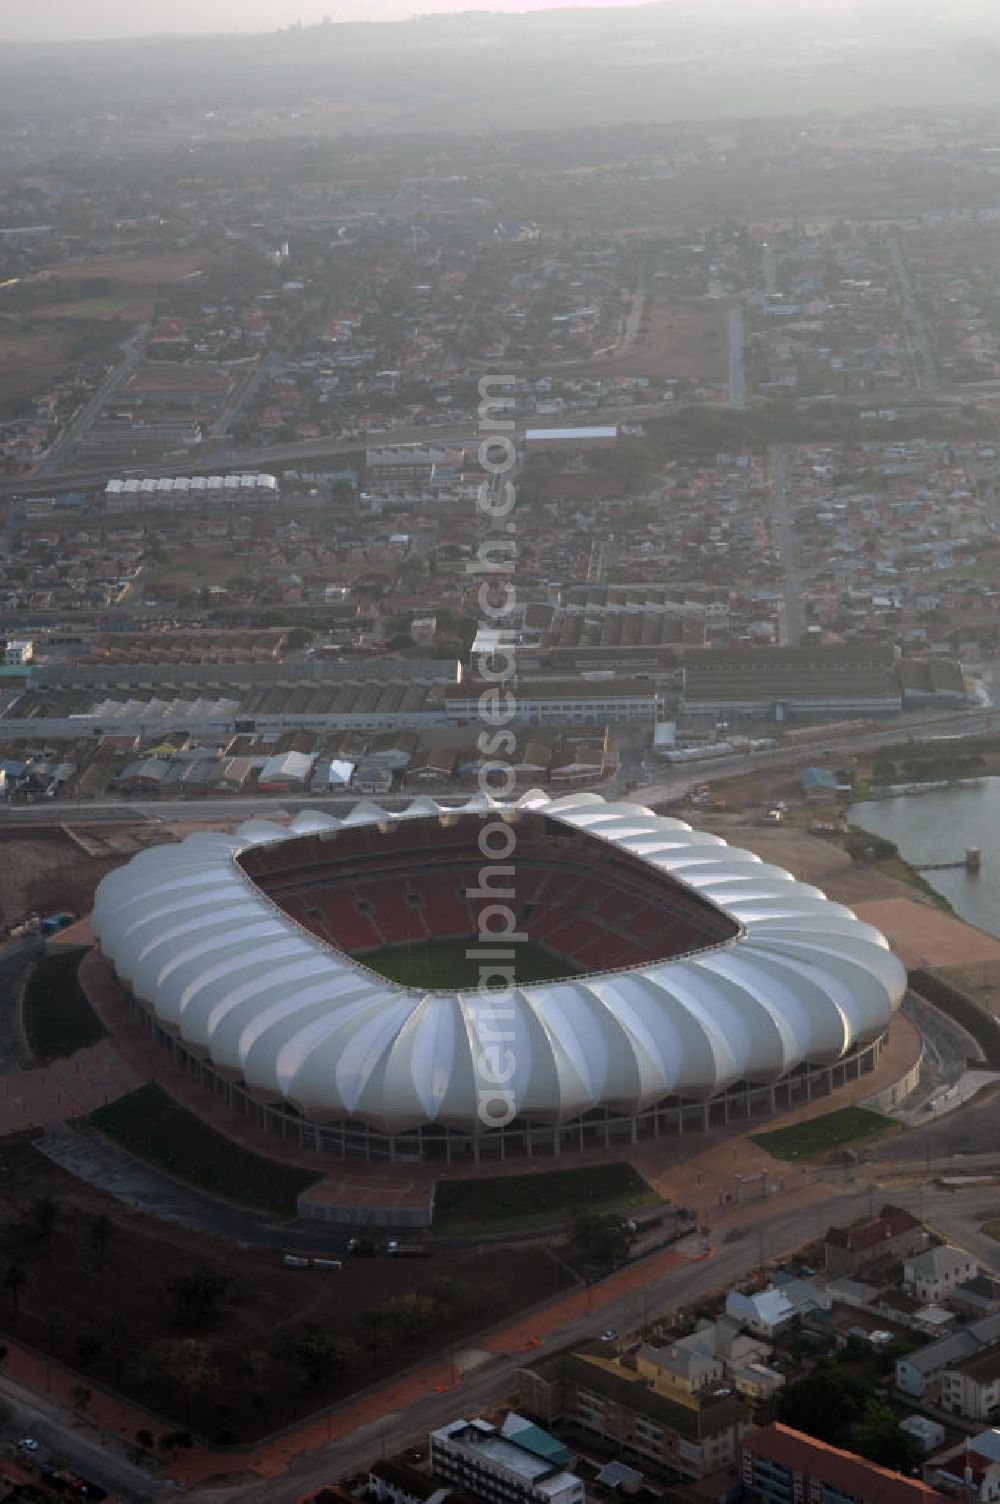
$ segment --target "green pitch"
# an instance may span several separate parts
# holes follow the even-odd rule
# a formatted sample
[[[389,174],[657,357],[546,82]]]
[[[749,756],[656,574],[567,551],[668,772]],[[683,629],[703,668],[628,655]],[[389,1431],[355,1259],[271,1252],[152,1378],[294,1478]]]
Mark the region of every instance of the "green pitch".
[[[480,969],[491,965],[506,966],[506,961],[490,961],[481,952],[503,948],[499,945],[479,945],[473,936],[468,939],[415,941],[410,945],[389,947],[359,955],[358,959],[366,966],[391,980],[404,985],[432,990],[468,990],[480,986]],[[514,953],[513,966],[515,983],[522,984],[547,980],[556,980],[579,974],[579,969],[565,958],[556,956],[530,940],[509,947]],[[491,977],[489,985],[503,986],[503,978]]]

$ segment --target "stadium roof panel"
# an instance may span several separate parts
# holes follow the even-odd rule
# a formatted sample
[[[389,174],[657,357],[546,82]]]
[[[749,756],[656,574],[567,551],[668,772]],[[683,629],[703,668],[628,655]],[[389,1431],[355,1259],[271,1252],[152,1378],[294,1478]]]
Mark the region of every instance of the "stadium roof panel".
[[[752,854],[648,809],[581,792],[555,799],[535,789],[510,806],[479,795],[457,810],[423,796],[397,814],[365,801],[341,820],[313,810],[296,816],[289,829],[265,820],[249,820],[232,835],[206,832],[144,851],[101,881],[93,910],[93,929],[118,974],[164,1025],[205,1050],[219,1068],[238,1073],[261,1101],[287,1102],[318,1123],[358,1118],[384,1133],[399,1133],[431,1123],[476,1132],[482,1084],[477,1029],[504,1003],[513,1071],[509,1085],[518,1114],[538,1122],[567,1122],[595,1108],[637,1113],[673,1094],[693,1101],[711,1097],[739,1080],[772,1083],[803,1062],[831,1063],[884,1030],[905,989],[905,972],[881,935],[845,908]],[[473,990],[435,992],[393,983],[297,924],[236,863],[239,855],[306,835],[493,810],[508,817],[527,810],[608,843],[701,895],[740,929],[732,938],[671,959],[519,986],[508,996]]]

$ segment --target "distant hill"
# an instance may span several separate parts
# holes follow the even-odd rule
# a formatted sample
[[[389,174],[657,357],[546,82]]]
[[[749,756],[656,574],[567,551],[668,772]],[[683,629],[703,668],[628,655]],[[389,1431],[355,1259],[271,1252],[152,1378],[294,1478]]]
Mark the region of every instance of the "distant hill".
[[[989,0],[952,0],[948,5],[902,0],[664,0],[635,8],[562,9],[524,15],[475,12],[382,24],[322,24],[257,35],[177,37],[61,45],[25,44],[0,48],[0,122],[107,112],[168,116],[258,104],[265,110],[303,106],[302,133],[309,134],[309,111],[336,106],[323,130],[388,131],[483,130],[702,118],[789,115],[817,110],[853,112],[881,108],[993,108],[1000,46],[1000,9]]]

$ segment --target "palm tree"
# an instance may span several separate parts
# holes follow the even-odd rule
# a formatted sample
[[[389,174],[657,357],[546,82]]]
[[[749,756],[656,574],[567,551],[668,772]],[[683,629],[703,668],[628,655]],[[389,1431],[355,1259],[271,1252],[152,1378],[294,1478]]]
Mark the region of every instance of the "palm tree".
[[[105,1213],[100,1213],[93,1218],[91,1229],[93,1238],[98,1250],[99,1260],[103,1266],[105,1259],[107,1242],[113,1230],[113,1224],[109,1216]]]
[[[221,1381],[221,1373],[213,1361],[211,1348],[205,1343],[193,1338],[183,1338],[164,1344],[160,1351],[160,1371],[184,1394],[186,1407],[189,1412],[196,1391],[217,1387]]]
[[[20,1291],[26,1281],[26,1272],[20,1265],[12,1264],[8,1269],[4,1279],[4,1283],[10,1295],[13,1316],[16,1322],[19,1312],[19,1305]]]
[[[51,1239],[53,1231],[59,1216],[59,1208],[57,1202],[51,1197],[45,1196],[36,1199],[33,1208],[36,1227],[41,1238],[47,1241]]]

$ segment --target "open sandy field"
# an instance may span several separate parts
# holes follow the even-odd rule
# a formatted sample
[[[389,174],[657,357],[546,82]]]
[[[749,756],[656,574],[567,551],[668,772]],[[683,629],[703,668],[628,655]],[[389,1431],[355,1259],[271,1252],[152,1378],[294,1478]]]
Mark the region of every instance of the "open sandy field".
[[[18,304],[21,288],[12,286],[0,312],[0,407],[18,404],[43,391],[70,363],[70,348],[86,325],[115,319],[133,325],[148,319],[161,289],[199,273],[197,258],[180,253],[160,256],[101,258],[62,262],[46,269],[49,280],[24,285],[31,295],[31,304]]]
[[[179,282],[199,270],[198,259],[184,252],[153,256],[119,257],[95,257],[62,262],[46,269],[49,276],[68,281],[100,277],[110,282],[138,287],[153,287]]]
[[[648,329],[643,330],[632,347],[623,353],[559,367],[559,375],[652,376],[663,378],[686,378],[697,381],[724,382],[728,379],[728,304],[657,304],[653,306]]]
[[[52,327],[31,330],[24,328],[19,320],[0,317],[0,410],[6,404],[19,402],[37,393],[58,376],[65,366],[69,336]]]
[[[142,845],[175,839],[165,827],[143,826],[130,833],[122,827],[101,827],[92,842],[92,856],[57,827],[38,828],[29,835],[4,836],[2,844],[3,860],[0,864],[0,929],[18,923],[30,912],[56,912],[89,913],[96,885],[107,872],[127,861]]]

